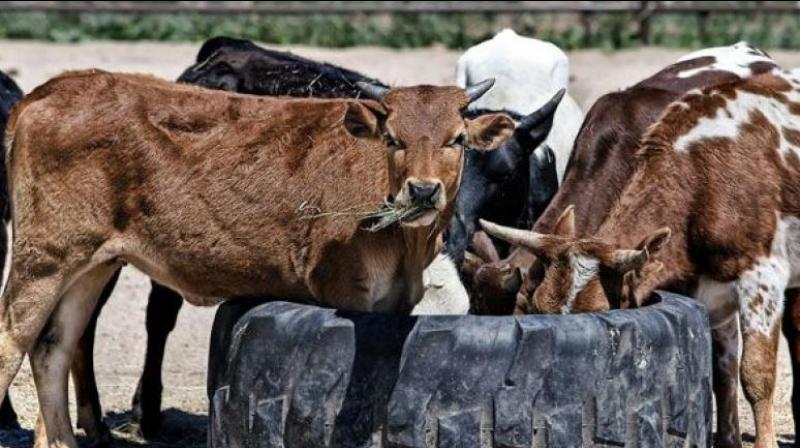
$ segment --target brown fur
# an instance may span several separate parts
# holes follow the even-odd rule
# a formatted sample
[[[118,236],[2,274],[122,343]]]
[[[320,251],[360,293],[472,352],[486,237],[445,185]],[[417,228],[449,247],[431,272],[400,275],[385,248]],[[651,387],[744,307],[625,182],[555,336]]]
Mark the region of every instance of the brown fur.
[[[425,86],[393,89],[380,101],[276,99],[205,90],[142,76],[89,71],[64,74],[35,89],[14,112],[9,129],[14,141],[9,160],[13,207],[14,237],[10,278],[4,293],[0,337],[0,387],[4,394],[24,351],[35,350],[35,370],[44,419],[36,439],[57,446],[75,446],[66,415],[66,398],[55,389],[65,382],[70,358],[63,356],[54,364],[45,346],[56,345],[56,353],[70,354],[92,311],[99,279],[123,261],[131,263],[157,281],[179,291],[193,304],[208,305],[222,298],[270,297],[318,302],[332,307],[360,310],[409,311],[423,295],[422,273],[440,247],[439,234],[451,217],[461,171],[463,148],[453,141],[461,134],[467,142],[481,142],[490,150],[514,127],[508,117],[498,115],[489,123],[471,123],[460,117],[469,100],[461,88]],[[366,223],[356,217],[308,217],[301,208],[305,203],[325,211],[376,210],[387,196],[408,200],[407,184],[417,179],[440,183],[443,193],[435,210],[421,218],[374,233],[363,229]],[[57,342],[33,341],[48,319],[71,323],[57,327]],[[76,285],[93,297],[70,297],[70,307],[59,306],[62,295]]]
[[[735,138],[713,136],[695,139],[682,151],[675,143],[703,120],[732,109],[743,110],[751,103],[736,103],[744,92],[788,104],[789,84],[777,75],[763,74],[754,77],[688,94],[672,105],[646,135],[637,156],[637,167],[617,203],[592,238],[573,238],[531,235],[529,239],[535,254],[545,264],[544,273],[530,300],[535,304],[556,300],[551,306],[536,308],[540,312],[563,312],[565,305],[573,312],[621,306],[626,286],[636,306],[659,287],[694,295],[697,282],[709,280],[723,284],[736,291],[744,337],[741,370],[743,387],[755,413],[758,447],[775,446],[772,422],[772,398],[775,382],[775,361],[783,292],[790,284],[773,273],[779,262],[789,263],[791,256],[782,255],[784,248],[797,242],[780,242],[777,251],[773,252],[778,227],[777,216],[800,218],[800,196],[797,185],[800,171],[788,156],[785,163],[781,155],[779,128],[760,110],[751,108],[745,120],[739,123]],[[570,262],[578,257],[596,261],[600,267],[578,293],[573,306],[565,302],[575,282],[569,283],[577,269]],[[726,429],[737,433],[721,435],[733,445],[738,444],[738,423],[726,418],[731,409],[720,409]],[[554,250],[548,242],[540,247],[547,238],[559,238]],[[672,236],[667,244],[665,236],[664,226],[670,229]],[[735,399],[725,398],[726,406],[735,406]],[[759,275],[745,279],[745,275],[753,272]],[[724,393],[736,395],[727,388]]]
[[[689,77],[677,77],[683,71],[708,66],[715,62],[713,57],[702,57],[673,64],[650,77],[623,91],[606,94],[595,103],[587,114],[576,140],[563,182],[558,192],[532,229],[538,232],[552,232],[557,219],[568,206],[574,205],[576,214],[575,228],[577,236],[588,236],[597,231],[633,174],[635,163],[634,155],[646,130],[658,119],[669,104],[692,89],[723,85],[739,78],[735,74],[723,71],[705,71]],[[473,285],[473,297],[484,296],[503,303],[496,306],[500,309],[511,309],[517,302],[524,309],[536,285],[532,275],[526,275],[521,288],[516,288],[508,275],[519,270],[533,273],[541,268],[534,267],[536,258],[524,247],[516,247],[506,259],[477,268]],[[762,64],[753,68],[755,74],[773,70],[774,65]],[[510,289],[496,289],[498,284],[508,284]]]

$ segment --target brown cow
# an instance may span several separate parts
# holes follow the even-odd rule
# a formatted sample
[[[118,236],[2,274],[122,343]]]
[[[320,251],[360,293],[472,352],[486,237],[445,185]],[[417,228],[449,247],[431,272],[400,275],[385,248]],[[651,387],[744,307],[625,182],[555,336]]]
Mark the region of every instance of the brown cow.
[[[651,77],[625,90],[605,95],[598,100],[588,114],[576,142],[564,183],[533,229],[541,233],[562,233],[571,227],[577,237],[592,236],[606,218],[634,171],[634,154],[646,129],[656,121],[666,106],[690,90],[719,85],[738,79],[773,70],[776,66],[765,53],[744,43],[731,46],[707,49],[693,53]],[[475,275],[472,294],[473,306],[486,313],[507,314],[516,309],[517,313],[530,312],[530,301],[543,267],[527,249],[517,247],[507,259],[481,266]],[[714,390],[717,406],[723,417],[717,420],[718,440],[724,445],[736,446],[739,436],[738,413],[736,402],[738,379],[730,367],[736,365],[738,354],[738,329],[734,320],[716,324],[712,330],[714,345]],[[570,204],[575,204],[576,219],[571,225],[557,225],[559,218]],[[517,274],[520,270],[525,273],[521,281]],[[800,376],[796,370],[795,385]]]
[[[637,165],[620,198],[593,236],[580,238],[568,234],[552,235],[503,228],[487,223],[483,226],[489,233],[529,248],[543,264],[527,307],[533,312],[570,312],[602,310],[617,306],[640,306],[655,288],[662,287],[694,296],[708,307],[713,328],[728,327],[738,314],[743,336],[742,362],[736,363],[736,346],[726,345],[734,354],[724,378],[736,384],[738,364],[745,394],[753,409],[756,423],[756,447],[776,447],[772,418],[778,338],[780,332],[785,290],[800,285],[800,81],[777,69],[751,78],[691,92],[672,104],[644,138],[637,155]],[[736,390],[734,386],[721,401],[719,420],[727,421],[725,428],[736,427]],[[717,446],[741,446],[738,432],[718,434]]]
[[[201,306],[213,304],[221,297],[278,297],[355,310],[409,311],[423,294],[422,273],[441,245],[440,233],[451,219],[465,147],[493,149],[512,133],[514,125],[508,115],[494,114],[467,121],[461,115],[469,103],[491,87],[491,80],[469,89],[426,86],[391,89],[365,88],[378,101],[277,99],[206,90],[143,76],[86,71],[64,74],[39,87],[21,102],[10,119],[9,171],[11,180],[14,235],[9,279],[3,294],[0,337],[0,390],[3,396],[26,351],[30,356],[41,412],[36,433],[37,446],[76,447],[67,411],[67,375],[76,343],[93,311],[100,290],[122,263],[131,263],[157,281],[181,292],[188,301]],[[365,229],[365,220],[359,216],[309,217],[299,208],[311,204],[324,212],[376,210],[388,198],[400,206],[417,205],[423,211],[376,233]]]
[[[576,140],[562,185],[532,229],[538,232],[553,232],[558,218],[568,205],[574,205],[577,212],[575,227],[578,236],[590,235],[597,230],[632,174],[634,155],[643,134],[659,117],[667,105],[689,91],[698,88],[708,87],[772,70],[776,66],[766,54],[745,43],[739,43],[731,46],[705,49],[688,55],[650,77],[624,90],[607,94],[598,99],[587,114]],[[472,309],[480,314],[510,314],[514,308],[520,284],[527,290],[530,286],[524,275],[533,264],[534,256],[523,248],[517,248],[505,259],[493,262],[487,259],[484,264],[472,261]]]

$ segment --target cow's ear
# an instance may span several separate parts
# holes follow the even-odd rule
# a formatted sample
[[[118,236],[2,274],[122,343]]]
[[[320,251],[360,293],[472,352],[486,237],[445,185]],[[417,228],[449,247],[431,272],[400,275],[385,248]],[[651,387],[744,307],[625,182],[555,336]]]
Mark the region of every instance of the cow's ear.
[[[481,151],[490,151],[495,149],[502,145],[507,139],[513,135],[515,125],[513,121],[508,115],[500,113],[481,115],[474,119],[470,119],[466,120],[467,136],[467,147]]]
[[[358,138],[380,137],[381,133],[381,124],[386,114],[385,109],[378,103],[374,101],[354,101],[347,103],[347,107],[344,118],[344,123],[345,127],[350,134]]]

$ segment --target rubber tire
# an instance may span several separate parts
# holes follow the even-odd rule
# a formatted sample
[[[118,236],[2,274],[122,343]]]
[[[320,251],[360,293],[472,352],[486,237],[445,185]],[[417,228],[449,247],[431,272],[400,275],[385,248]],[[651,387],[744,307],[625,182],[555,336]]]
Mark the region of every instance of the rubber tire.
[[[634,310],[563,316],[429,316],[415,317],[347,312],[282,302],[259,305],[248,300],[221,305],[214,323],[209,364],[210,447],[275,447],[298,448],[323,447],[570,447],[574,446],[655,447],[711,446],[711,343],[706,309],[691,299],[659,291],[653,305]]]

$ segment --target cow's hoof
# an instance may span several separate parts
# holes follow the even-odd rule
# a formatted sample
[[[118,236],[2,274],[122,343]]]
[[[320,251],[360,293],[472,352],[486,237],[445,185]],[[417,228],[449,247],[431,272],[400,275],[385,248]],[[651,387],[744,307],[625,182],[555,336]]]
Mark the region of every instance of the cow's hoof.
[[[148,414],[145,414],[142,419],[138,422],[140,427],[142,437],[146,439],[151,439],[155,437],[159,434],[161,428],[162,418],[161,413],[159,412],[152,415]]]
[[[137,435],[145,439],[151,439],[157,436],[161,430],[162,416],[160,410],[156,411],[145,411],[140,408],[138,410],[136,407],[128,427],[136,430]]]
[[[131,424],[136,425],[138,428],[142,437],[146,439],[150,439],[158,435],[161,427],[163,417],[160,409],[161,405],[160,401],[161,393],[161,387],[154,391],[156,398],[146,398],[138,389],[134,399],[133,404]]]
[[[101,421],[89,423],[79,421],[77,427],[83,430],[90,442],[90,447],[108,447],[112,446],[112,438],[111,433],[107,425]]]
[[[241,315],[245,301],[232,301],[220,306],[213,328],[209,361],[210,448],[264,445],[291,448],[369,445],[372,440],[385,440],[387,445],[409,448],[456,446],[551,447],[578,446],[709,446],[711,433],[711,343],[707,312],[695,300],[659,292],[656,303],[636,309],[563,316],[402,316],[372,313],[354,313],[281,302],[268,303]]]

